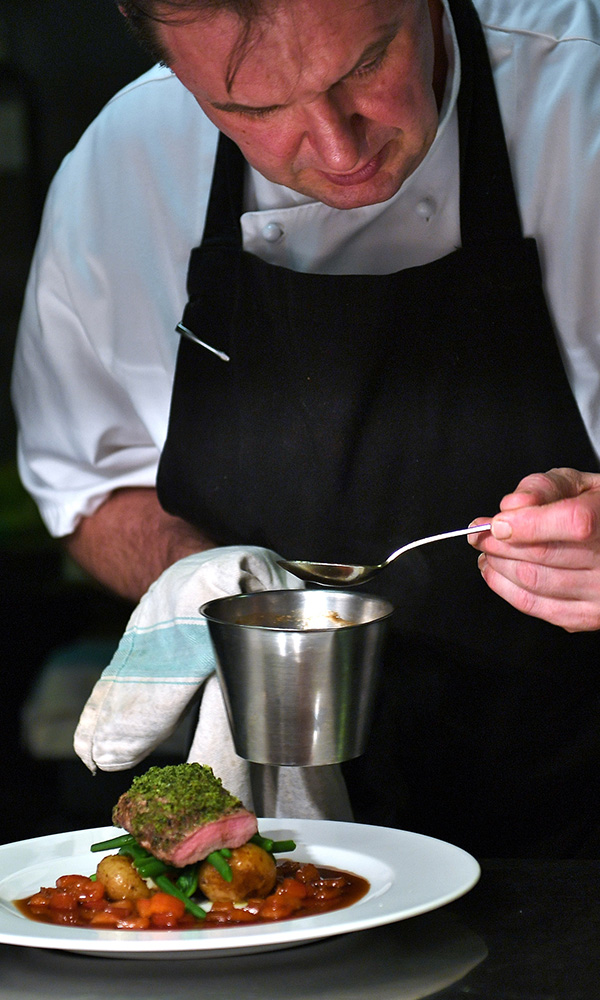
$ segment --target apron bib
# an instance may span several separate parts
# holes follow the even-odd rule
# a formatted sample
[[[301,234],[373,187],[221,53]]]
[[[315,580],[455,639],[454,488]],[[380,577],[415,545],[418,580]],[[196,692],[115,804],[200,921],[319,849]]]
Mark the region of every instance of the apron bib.
[[[184,325],[231,357],[228,364],[184,338],[179,347],[168,435],[159,468],[158,489],[163,507],[200,527],[221,544],[262,544],[289,558],[373,563],[412,538],[467,525],[475,515],[494,515],[501,497],[529,473],[563,465],[593,471],[598,465],[566,378],[545,302],[535,240],[523,238],[485,41],[472,4],[458,0],[451,5],[461,52],[462,74],[459,104],[462,248],[432,263],[389,275],[327,275],[298,273],[268,264],[243,251],[240,224],[245,163],[235,144],[221,135],[203,241],[191,254]],[[573,635],[519,613],[485,588],[476,565],[477,555],[463,538],[410,552],[364,588],[387,596],[397,608],[381,673],[380,697],[370,746],[363,757],[344,766],[349,789],[358,820],[414,829],[452,841],[480,854],[582,853],[600,826],[597,770],[600,718],[597,663],[600,641],[596,634]]]

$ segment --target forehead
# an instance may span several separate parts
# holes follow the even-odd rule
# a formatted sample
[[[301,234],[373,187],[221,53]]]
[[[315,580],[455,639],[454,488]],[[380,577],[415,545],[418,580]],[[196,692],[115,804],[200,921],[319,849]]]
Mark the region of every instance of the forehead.
[[[307,84],[313,75],[315,85],[320,86],[319,75],[337,60],[342,67],[347,54],[348,69],[361,50],[400,22],[403,9],[410,5],[419,5],[427,0],[287,0],[283,2],[263,4],[258,15],[246,22],[230,9],[207,12],[192,19],[170,19],[158,28],[161,38],[171,56],[169,61],[172,69],[199,98],[219,100],[236,90],[245,91],[260,74],[262,88],[266,86],[274,91],[289,89],[293,80],[304,77]]]

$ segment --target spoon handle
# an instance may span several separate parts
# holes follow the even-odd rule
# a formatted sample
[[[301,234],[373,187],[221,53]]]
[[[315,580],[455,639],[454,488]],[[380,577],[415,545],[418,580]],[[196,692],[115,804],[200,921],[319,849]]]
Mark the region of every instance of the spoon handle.
[[[404,545],[397,550],[388,557],[382,565],[387,566],[400,555],[414,548],[436,541],[469,534],[479,532],[490,530],[491,524],[487,523],[481,525],[464,528],[442,533],[419,539]]]

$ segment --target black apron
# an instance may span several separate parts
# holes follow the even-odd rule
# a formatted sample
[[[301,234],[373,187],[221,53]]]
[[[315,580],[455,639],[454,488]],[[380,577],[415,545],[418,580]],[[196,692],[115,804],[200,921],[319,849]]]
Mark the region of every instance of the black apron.
[[[159,467],[158,492],[165,509],[199,526],[221,544],[262,544],[289,558],[373,563],[412,538],[467,525],[473,517],[491,515],[524,475],[562,465],[593,471],[598,465],[565,376],[545,302],[535,241],[523,238],[484,36],[471,3],[455,0],[451,5],[460,45],[462,72],[459,100],[461,248],[432,263],[388,275],[335,276],[299,273],[265,263],[242,249],[240,222],[245,163],[235,144],[221,135],[202,245],[192,252],[188,277],[189,300],[182,322],[203,340],[229,354],[228,364],[183,338],[179,348],[168,436]],[[480,855],[577,855],[599,850],[600,636],[573,634],[519,613],[487,589],[476,567],[477,554],[462,538],[410,552],[364,588],[388,596],[397,608],[385,658],[375,726],[367,753],[344,767],[357,819],[411,829],[450,840]]]

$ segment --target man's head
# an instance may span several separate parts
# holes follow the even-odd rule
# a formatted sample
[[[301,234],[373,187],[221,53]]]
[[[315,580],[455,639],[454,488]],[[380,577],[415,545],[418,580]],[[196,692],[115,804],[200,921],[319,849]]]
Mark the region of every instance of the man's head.
[[[252,22],[259,14],[267,0],[116,0],[118,8],[126,18],[128,26],[139,42],[160,62],[168,64],[169,55],[160,36],[159,25],[166,20],[188,21],[204,14],[208,15],[224,11],[231,11],[239,17],[241,24],[245,24],[248,31]]]
[[[422,161],[435,137],[445,70],[441,0],[241,0],[121,0],[120,5],[136,32],[171,69],[195,98],[208,117],[238,144],[249,163],[269,179],[337,208],[354,208],[387,200]]]

